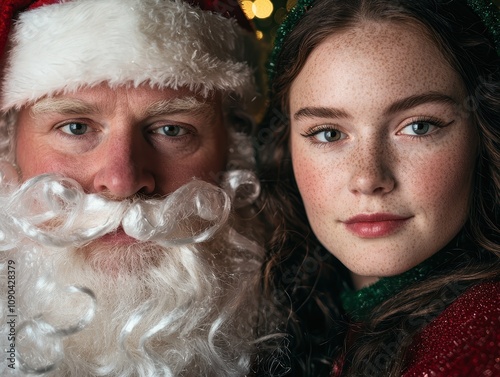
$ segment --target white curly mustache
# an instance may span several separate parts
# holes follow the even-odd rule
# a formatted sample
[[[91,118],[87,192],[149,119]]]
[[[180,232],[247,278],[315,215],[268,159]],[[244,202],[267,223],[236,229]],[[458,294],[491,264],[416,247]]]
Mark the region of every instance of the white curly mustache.
[[[203,181],[191,181],[163,199],[145,199],[136,198],[119,201],[110,200],[97,194],[86,194],[78,183],[71,179],[47,174],[35,177],[27,181],[17,188],[12,185],[2,185],[3,190],[0,194],[0,216],[11,221],[5,221],[0,232],[0,250],[8,250],[17,246],[12,243],[21,239],[20,234],[35,242],[46,246],[59,247],[71,246],[78,247],[115,230],[121,226],[126,234],[140,241],[151,241],[163,246],[175,246],[203,242],[211,238],[221,225],[227,222],[233,200],[236,207],[239,205],[236,192],[243,185],[249,185],[256,191],[250,196],[258,196],[258,191],[253,174],[240,172],[226,180],[227,184],[224,189]],[[195,229],[192,224],[197,224]]]

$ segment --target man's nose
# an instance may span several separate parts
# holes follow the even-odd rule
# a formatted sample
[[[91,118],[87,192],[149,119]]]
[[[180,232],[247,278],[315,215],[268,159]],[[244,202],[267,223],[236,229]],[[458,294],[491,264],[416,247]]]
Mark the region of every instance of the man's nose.
[[[109,138],[103,145],[99,146],[100,150],[96,157],[100,160],[96,162],[99,167],[94,177],[93,183],[95,192],[106,194],[115,198],[126,198],[139,193],[146,194],[151,194],[155,191],[154,162],[147,153],[147,148],[142,144],[147,143],[139,136],[135,135],[126,135],[122,136]]]
[[[349,184],[349,190],[354,193],[359,194],[370,195],[385,194],[390,192],[394,189],[396,182],[392,169],[392,166],[395,162],[390,150],[380,143],[366,143],[357,147],[350,163],[352,169]]]

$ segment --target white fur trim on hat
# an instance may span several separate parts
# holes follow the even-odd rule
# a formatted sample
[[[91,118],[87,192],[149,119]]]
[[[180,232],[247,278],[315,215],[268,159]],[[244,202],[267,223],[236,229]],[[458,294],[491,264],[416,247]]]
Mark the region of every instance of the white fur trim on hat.
[[[231,91],[241,96],[254,95],[253,71],[244,55],[245,32],[235,22],[220,15],[193,7],[180,0],[74,0],[42,7],[22,13],[11,36],[11,47],[3,79],[1,108],[5,110],[60,92],[71,92],[85,86],[92,86],[106,81],[111,86],[148,83],[152,86],[175,88],[185,86],[206,96],[213,90]]]

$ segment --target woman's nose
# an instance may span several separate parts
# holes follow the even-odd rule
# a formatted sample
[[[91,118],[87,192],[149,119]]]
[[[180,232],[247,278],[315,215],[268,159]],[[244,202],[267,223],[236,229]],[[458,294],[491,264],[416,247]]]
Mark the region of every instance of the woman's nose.
[[[383,144],[377,143],[358,146],[350,164],[352,168],[349,184],[349,190],[354,193],[369,195],[385,194],[392,191],[396,184],[392,169],[394,159],[391,155],[390,151]]]

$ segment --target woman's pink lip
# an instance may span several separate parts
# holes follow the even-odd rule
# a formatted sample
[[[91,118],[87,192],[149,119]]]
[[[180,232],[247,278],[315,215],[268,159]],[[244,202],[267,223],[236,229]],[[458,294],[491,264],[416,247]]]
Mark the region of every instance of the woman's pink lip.
[[[360,214],[352,217],[343,222],[347,224],[362,222],[376,222],[385,221],[402,220],[407,219],[411,216],[404,216],[388,213],[371,213],[369,214]]]
[[[396,232],[400,228],[404,226],[411,217],[412,216],[403,216],[386,213],[374,213],[372,214],[362,214],[354,216],[343,222],[349,231],[362,238],[375,238],[384,237]]]

